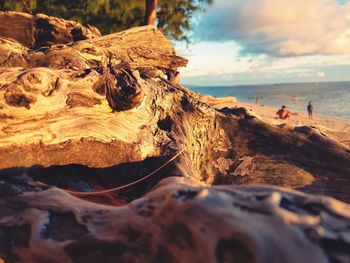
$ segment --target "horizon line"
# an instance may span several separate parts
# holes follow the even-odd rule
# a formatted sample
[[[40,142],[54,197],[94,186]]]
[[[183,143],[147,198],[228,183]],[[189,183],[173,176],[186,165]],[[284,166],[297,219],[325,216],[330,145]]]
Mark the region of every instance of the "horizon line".
[[[180,85],[187,86],[206,87],[224,87],[243,86],[256,86],[273,85],[277,85],[296,84],[309,84],[328,83],[343,83],[350,82],[350,80],[340,80],[338,81],[317,81],[311,82],[313,81],[301,82],[282,82],[266,83],[262,83],[240,84],[214,84],[208,85],[190,84],[182,84]]]

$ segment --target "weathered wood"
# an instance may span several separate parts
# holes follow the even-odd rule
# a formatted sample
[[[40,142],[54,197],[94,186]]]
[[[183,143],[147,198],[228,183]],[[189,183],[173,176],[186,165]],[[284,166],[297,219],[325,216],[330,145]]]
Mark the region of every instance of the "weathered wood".
[[[0,257],[7,262],[66,262],[83,262],[88,263],[101,262],[244,262],[278,263],[329,262],[348,262],[350,258],[350,241],[349,237],[350,215],[350,206],[330,198],[308,195],[282,188],[262,186],[216,186],[208,188],[193,181],[179,178],[170,178],[160,182],[159,186],[142,198],[122,207],[117,207],[98,205],[77,199],[56,188],[42,189],[34,184],[26,185],[23,177],[6,184],[0,184],[0,245]]]
[[[176,56],[172,43],[168,40],[153,26],[147,26],[130,29],[129,30],[97,38],[81,41],[67,45],[58,45],[40,49],[36,51],[31,50],[25,51],[20,54],[15,55],[20,57],[13,62],[8,59],[0,61],[0,66],[13,67],[13,66],[30,67],[45,67],[57,69],[63,69],[84,70],[94,68],[114,68],[118,69],[127,68],[133,69],[144,68],[148,69],[159,68],[165,72],[169,70],[175,71],[180,67],[187,65],[187,60],[180,57]],[[10,49],[11,50],[19,44],[13,43]]]
[[[0,115],[2,120],[0,124],[0,155],[2,168],[29,167],[36,165],[44,166],[78,164],[101,168],[114,166],[123,163],[143,161],[147,157],[169,156],[189,144],[193,144],[178,161],[184,172],[193,177],[208,183],[267,183],[295,187],[316,186],[310,190],[329,194],[345,200],[350,200],[348,188],[349,155],[348,148],[329,139],[311,129],[307,132],[266,124],[244,109],[229,109],[218,111],[201,102],[196,94],[180,86],[176,86],[157,75],[128,70],[123,73],[99,73],[94,70],[80,73],[73,70],[58,70],[43,68],[22,69],[18,68],[9,68],[0,73]],[[237,176],[236,170],[245,155],[252,159],[248,171],[241,176]],[[326,182],[330,175],[334,182]]]
[[[22,54],[28,51],[28,49],[15,40],[2,38],[0,36],[0,66],[3,67],[14,67],[21,66],[26,64],[26,62]],[[0,69],[4,71],[4,68]]]
[[[4,12],[0,11],[0,36],[11,38],[21,43],[28,48],[37,48],[45,46],[50,46],[54,44],[63,44],[86,39],[98,37],[101,35],[95,27],[87,28],[76,22],[48,16],[41,14],[33,15],[25,13],[13,12]]]

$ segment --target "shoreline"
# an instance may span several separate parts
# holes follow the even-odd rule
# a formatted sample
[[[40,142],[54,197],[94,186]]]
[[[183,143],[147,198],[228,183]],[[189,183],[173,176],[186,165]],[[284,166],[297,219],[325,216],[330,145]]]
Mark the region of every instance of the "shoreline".
[[[237,103],[240,104],[244,104],[254,106],[254,105],[259,106],[262,108],[267,107],[265,108],[269,108],[276,109],[276,112],[279,108],[277,106],[265,104],[255,104],[254,102],[242,101],[238,101],[237,99]],[[315,114],[313,115],[323,119],[333,119],[338,121],[342,121],[349,122],[350,124],[350,119],[343,118],[330,115],[320,114]],[[303,115],[304,115],[307,117],[306,109],[305,107],[305,111],[292,111],[292,113],[297,113]],[[289,107],[288,109],[290,110]]]
[[[219,103],[213,106],[217,108],[230,107],[244,107],[248,109],[253,111],[255,115],[260,118],[264,121],[271,124],[276,125],[285,124],[293,126],[312,126],[316,127],[323,133],[327,136],[344,144],[350,147],[350,120],[346,120],[337,118],[332,116],[329,116],[314,114],[313,119],[309,119],[307,113],[298,111],[292,112],[292,117],[288,120],[284,120],[278,119],[276,113],[278,109],[277,107],[257,104],[247,102],[239,101],[231,102]]]

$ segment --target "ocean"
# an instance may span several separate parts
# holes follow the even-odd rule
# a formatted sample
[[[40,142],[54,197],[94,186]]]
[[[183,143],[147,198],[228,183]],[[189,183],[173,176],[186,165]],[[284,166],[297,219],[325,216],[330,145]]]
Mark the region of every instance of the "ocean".
[[[324,115],[337,117],[337,118],[350,120],[350,82],[335,82],[329,83],[323,82],[321,83],[308,83],[286,84],[253,85],[235,86],[222,86],[202,87],[190,86],[191,90],[205,94],[211,95],[217,97],[221,97],[234,96],[240,101],[255,103],[256,97],[259,97],[259,103],[268,106],[272,106],[278,108],[285,105],[292,111],[306,112],[306,108],[309,101],[312,101],[314,109],[314,114]]]

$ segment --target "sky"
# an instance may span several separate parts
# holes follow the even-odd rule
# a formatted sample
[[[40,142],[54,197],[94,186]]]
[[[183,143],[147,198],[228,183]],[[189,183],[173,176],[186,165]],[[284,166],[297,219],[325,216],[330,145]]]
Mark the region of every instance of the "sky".
[[[191,44],[181,43],[175,43],[178,54],[190,60],[187,67],[181,70],[182,82],[187,85],[207,86],[218,85],[260,84],[335,81],[350,81],[350,2],[346,0],[214,0],[212,4],[195,19],[190,37]]]

